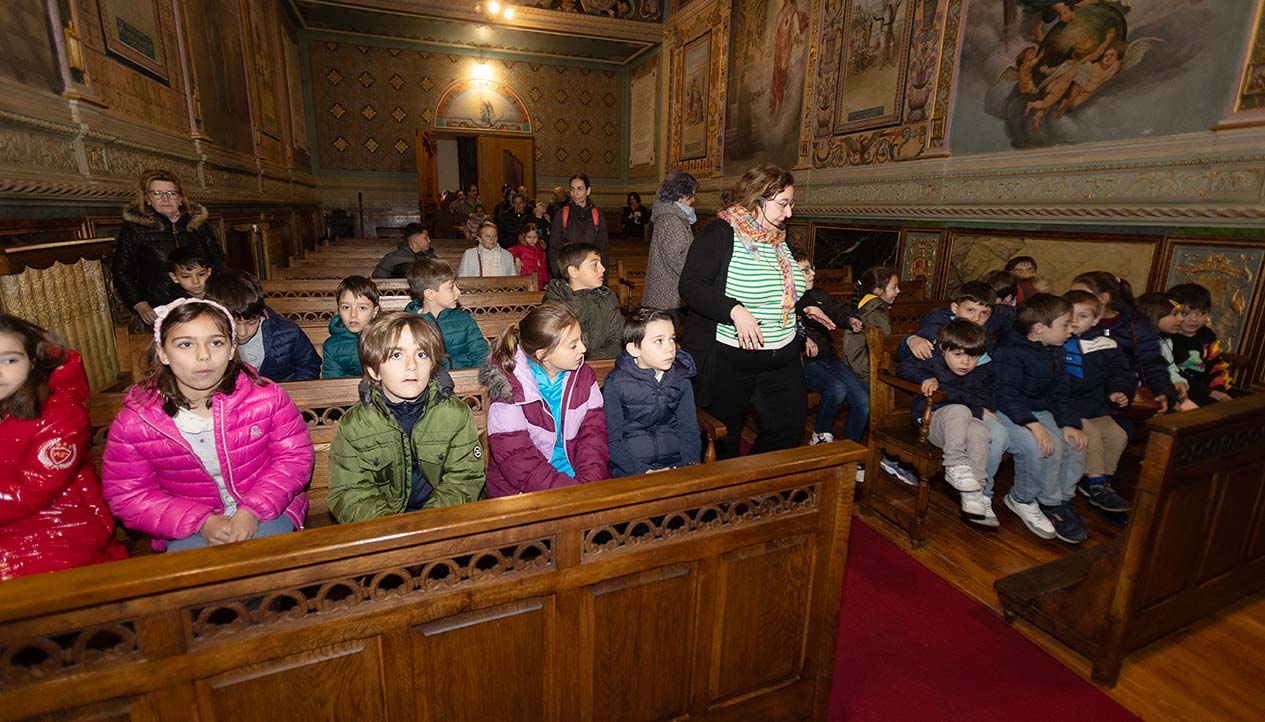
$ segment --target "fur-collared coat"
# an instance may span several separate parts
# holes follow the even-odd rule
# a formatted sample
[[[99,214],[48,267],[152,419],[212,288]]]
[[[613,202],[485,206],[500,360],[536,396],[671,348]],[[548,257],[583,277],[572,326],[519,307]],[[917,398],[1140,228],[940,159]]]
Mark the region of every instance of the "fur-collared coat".
[[[199,204],[191,204],[189,210],[174,223],[161,214],[144,215],[129,207],[123,210],[123,224],[117,237],[112,269],[113,282],[122,300],[130,308],[144,301],[155,307],[165,304],[183,295],[182,290],[168,276],[168,256],[176,247],[191,246],[201,249],[215,270],[224,267],[224,251],[206,223],[208,216],[207,208]]]

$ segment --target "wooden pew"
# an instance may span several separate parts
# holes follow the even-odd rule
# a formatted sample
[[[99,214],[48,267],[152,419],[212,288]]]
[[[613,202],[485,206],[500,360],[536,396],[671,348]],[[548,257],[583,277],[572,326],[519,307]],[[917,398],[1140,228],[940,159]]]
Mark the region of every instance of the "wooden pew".
[[[543,295],[538,291],[520,291],[508,293],[491,293],[473,292],[463,294],[459,302],[461,309],[471,313],[476,319],[488,315],[516,314],[520,317],[540,304]],[[297,323],[327,323],[337,315],[337,310],[331,297],[289,297],[269,300],[268,306],[275,312]],[[390,296],[379,299],[383,311],[403,310],[411,300],[408,296]]]
[[[270,299],[285,297],[324,297],[332,300],[342,279],[310,279],[308,280],[265,280],[261,281],[266,296]],[[534,278],[529,276],[504,276],[500,277],[467,277],[459,279],[458,285],[464,294],[481,293],[505,293],[536,290]],[[380,296],[409,296],[409,287],[406,279],[373,279],[379,290]]]
[[[1008,622],[1021,616],[1093,662],[1093,679],[1107,686],[1115,685],[1124,657],[1265,588],[1265,430],[1265,395],[1257,395],[1147,421],[1149,436],[1128,530],[1123,536],[997,581],[996,588]]]
[[[236,722],[319,719],[440,721],[669,719],[794,721],[827,720],[856,462],[864,452],[854,444],[842,442],[725,461],[718,464],[492,500],[215,547],[129,560],[3,582],[0,594],[0,720],[232,720]]]
[[[479,317],[476,321],[482,334],[490,346],[503,330],[510,325],[521,320],[522,314],[506,314],[504,315],[487,315]],[[323,356],[323,350],[322,345],[329,336],[328,325],[323,323],[314,324],[300,323],[300,328],[312,343],[318,354]]]

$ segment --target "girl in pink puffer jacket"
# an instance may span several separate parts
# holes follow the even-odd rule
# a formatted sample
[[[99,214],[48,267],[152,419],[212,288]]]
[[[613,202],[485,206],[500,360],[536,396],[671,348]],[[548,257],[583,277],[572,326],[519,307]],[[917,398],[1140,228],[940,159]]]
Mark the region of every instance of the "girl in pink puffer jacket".
[[[150,534],[154,550],[175,550],[240,541],[301,529],[308,506],[304,489],[310,481],[314,449],[301,414],[282,388],[257,376],[253,369],[234,358],[234,321],[221,305],[200,299],[181,299],[158,309],[150,358],[151,379],[132,388],[109,431],[103,461],[102,486],[109,507],[127,527]]]

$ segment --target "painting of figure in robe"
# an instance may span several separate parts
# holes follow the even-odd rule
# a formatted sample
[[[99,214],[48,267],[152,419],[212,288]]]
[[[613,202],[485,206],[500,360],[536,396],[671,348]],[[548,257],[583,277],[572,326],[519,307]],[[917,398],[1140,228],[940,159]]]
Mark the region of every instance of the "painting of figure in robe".
[[[809,0],[735,0],[730,20],[731,34],[724,150],[726,173],[739,174],[755,163],[770,162],[786,168],[794,167],[798,158],[810,5]]]

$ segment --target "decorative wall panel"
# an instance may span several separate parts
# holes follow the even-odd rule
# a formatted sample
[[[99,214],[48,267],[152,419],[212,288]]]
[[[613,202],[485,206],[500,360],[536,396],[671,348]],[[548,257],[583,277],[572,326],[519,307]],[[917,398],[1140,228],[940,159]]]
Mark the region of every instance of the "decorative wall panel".
[[[723,140],[725,101],[723,91],[727,82],[728,29],[729,7],[718,1],[699,6],[697,13],[665,32],[665,47],[671,51],[671,72],[669,127],[670,166],[703,178],[719,173],[723,154]],[[709,63],[706,86],[717,90],[705,94],[702,108],[689,107],[689,88],[686,84],[688,67],[686,55],[707,34]],[[692,116],[697,122],[700,110],[703,114],[702,127],[708,129],[705,154],[700,157],[687,152],[685,131]]]
[[[313,40],[309,47],[311,81],[316,119],[316,157],[323,170],[416,172],[412,144],[415,128],[433,129],[439,97],[453,84],[482,73],[512,89],[520,99],[533,123],[537,175],[566,177],[581,170],[594,177],[619,177],[621,85],[618,73],[574,66],[509,60],[483,60],[473,56]]]
[[[1040,278],[1052,293],[1061,294],[1069,289],[1074,277],[1084,272],[1106,270],[1127,281],[1140,293],[1146,288],[1160,241],[1155,238],[1133,238],[1103,235],[1011,234],[996,232],[955,231],[950,235],[948,269],[944,289],[945,294],[954,292],[962,283],[979,279],[989,271],[1001,269],[1012,256],[1025,255],[1038,259]]]
[[[9,3],[5,13],[4,46],[0,54],[0,77],[48,91],[56,91],[61,84],[43,4],[34,2]]]
[[[902,232],[902,239],[900,245],[900,279],[910,281],[921,279],[925,282],[929,297],[936,298],[934,284],[941,247],[944,239],[944,230],[923,230],[907,229]]]
[[[1229,245],[1215,245],[1191,239],[1174,241],[1172,255],[1166,272],[1165,289],[1180,283],[1194,282],[1209,288],[1213,299],[1210,323],[1226,351],[1244,353],[1245,336],[1258,301],[1258,290],[1265,253],[1261,248]]]

